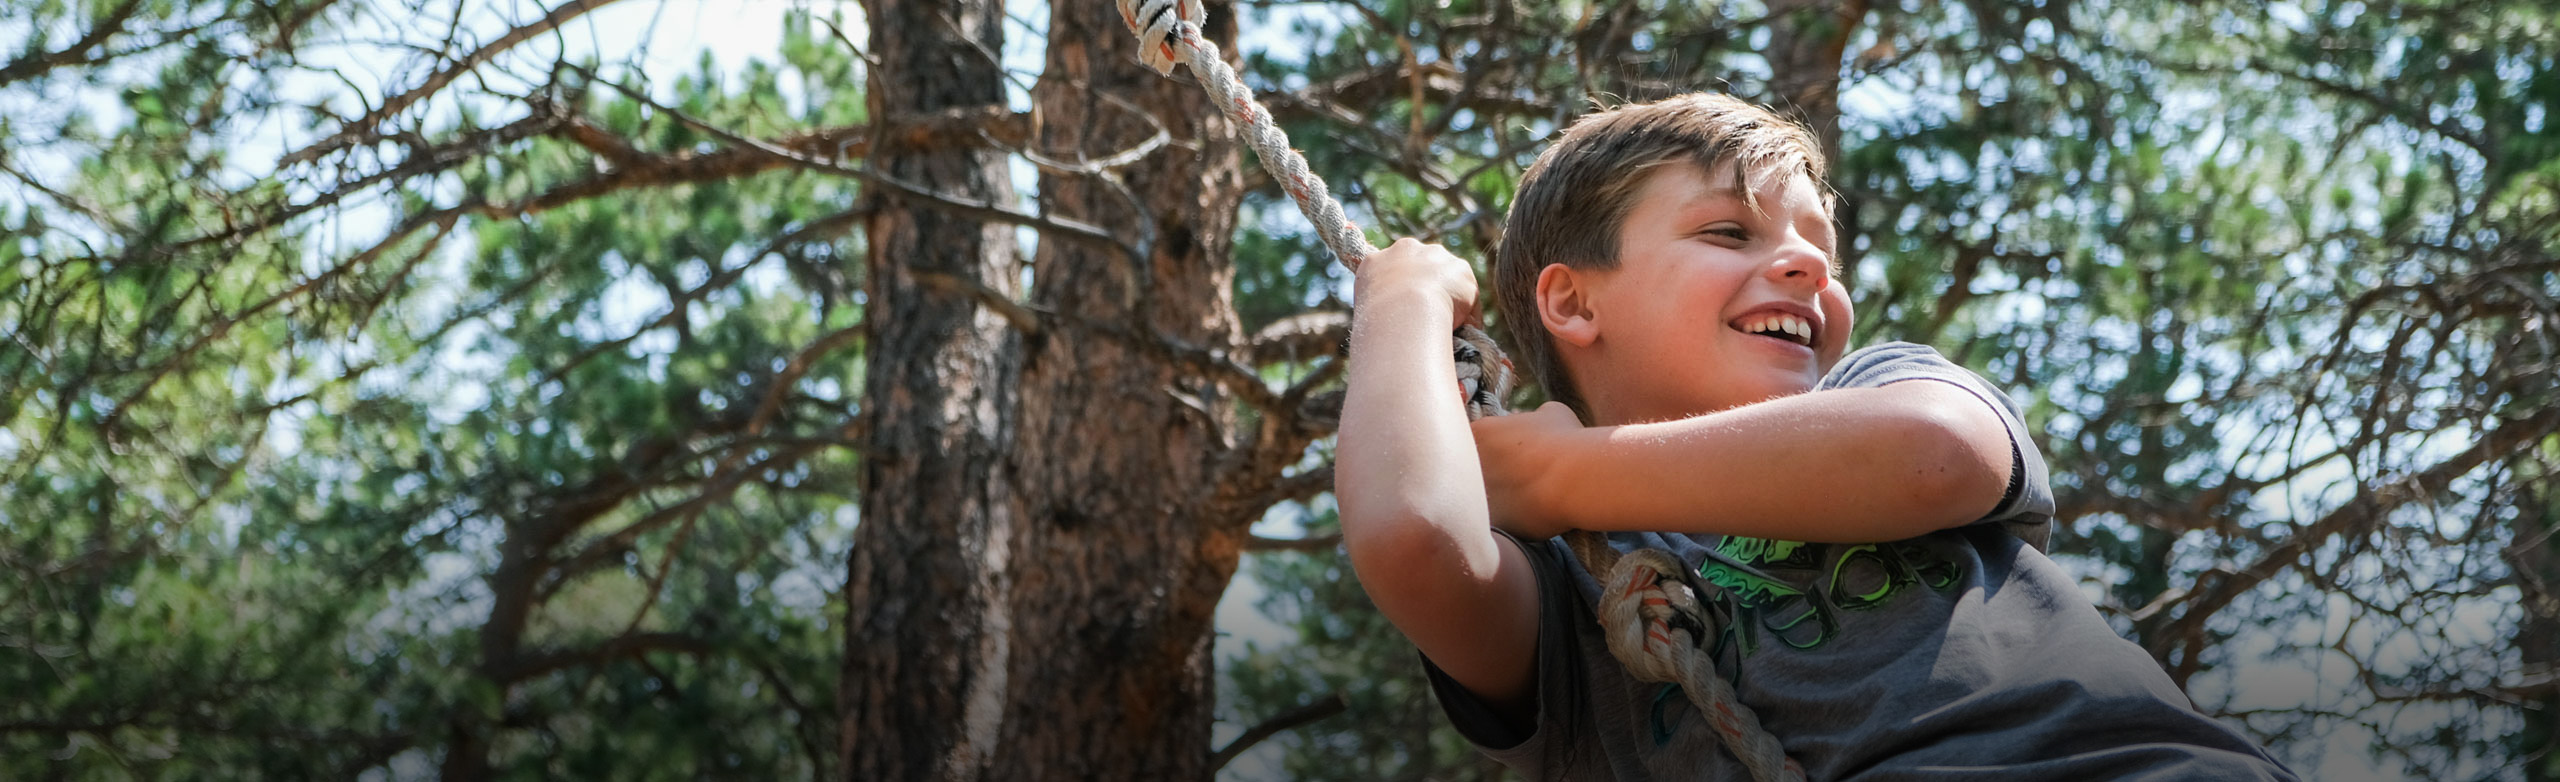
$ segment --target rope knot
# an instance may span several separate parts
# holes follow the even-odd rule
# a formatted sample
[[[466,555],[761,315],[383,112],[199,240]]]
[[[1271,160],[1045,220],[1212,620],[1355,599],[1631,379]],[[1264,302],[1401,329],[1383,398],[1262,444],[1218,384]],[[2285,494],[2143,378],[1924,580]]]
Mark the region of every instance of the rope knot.
[[[1705,624],[1696,592],[1677,575],[1685,569],[1665,552],[1647,549],[1626,553],[1609,571],[1598,609],[1612,653],[1640,680],[1651,682],[1679,682],[1683,654],[1703,647]]]
[[[1200,0],[1118,0],[1117,4],[1125,25],[1142,40],[1139,55],[1144,64],[1167,76],[1182,59],[1166,39],[1176,34],[1182,23],[1190,23],[1194,29],[1205,20],[1205,12]],[[1184,41],[1197,47],[1197,41]]]
[[[1716,671],[1706,641],[1721,631],[1722,622],[1703,601],[1685,566],[1672,555],[1652,548],[1618,554],[1608,567],[1598,608],[1609,650],[1639,681],[1676,683],[1690,697],[1729,752],[1742,762],[1755,781],[1804,780],[1803,768],[1785,754],[1783,747],[1759,722],[1755,713],[1739,700],[1730,683]],[[1607,546],[1598,534],[1576,532],[1576,549],[1598,549]],[[1586,564],[1610,557],[1595,550],[1583,557]]]
[[[1511,364],[1491,337],[1478,327],[1464,325],[1455,333],[1453,354],[1462,395],[1461,403],[1468,411],[1470,420],[1506,414],[1504,401],[1515,381]]]

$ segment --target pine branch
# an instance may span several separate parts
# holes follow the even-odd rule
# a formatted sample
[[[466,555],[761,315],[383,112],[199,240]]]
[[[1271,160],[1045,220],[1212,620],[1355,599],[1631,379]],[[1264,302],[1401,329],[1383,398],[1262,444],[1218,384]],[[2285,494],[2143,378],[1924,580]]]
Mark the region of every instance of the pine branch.
[[[518,655],[512,660],[491,670],[488,674],[493,681],[504,684],[525,680],[572,667],[599,664],[617,659],[637,657],[653,652],[671,651],[700,656],[716,652],[717,646],[710,640],[682,633],[657,632],[622,635],[588,648],[572,650],[552,650]]]
[[[2516,453],[2519,448],[2560,431],[2560,408],[2553,408],[2522,419],[2506,422],[2485,433],[2477,444],[2406,478],[2366,487],[2358,495],[2275,546],[2245,570],[2212,569],[2201,575],[2192,589],[2170,602],[2188,602],[2186,609],[2164,627],[2152,652],[2165,662],[2173,649],[2185,652],[2170,673],[2181,688],[2202,667],[2203,651],[2214,643],[2205,630],[2206,620],[2254,588],[2288,569],[2302,565],[2304,557],[2332,540],[2370,534],[2395,508],[2440,496],[2454,481],[2487,461]]]
[[[1329,550],[1340,544],[1342,536],[1338,533],[1290,539],[1273,538],[1257,535],[1249,537],[1244,546],[1245,551],[1320,551]]]
[[[96,64],[111,59],[114,55],[104,53],[90,54],[92,50],[102,48],[111,38],[122,33],[143,4],[143,0],[126,0],[123,4],[108,12],[79,40],[61,50],[27,55],[0,67],[0,87],[40,75],[61,67]]]
[[[1280,732],[1311,723],[1347,711],[1347,699],[1337,691],[1304,705],[1286,711],[1250,728],[1235,740],[1213,754],[1209,767],[1212,772],[1220,769],[1248,749]]]
[[[573,19],[621,0],[569,0],[538,19],[515,27],[491,42],[456,60],[448,67],[431,75],[418,86],[391,97],[358,119],[343,124],[337,133],[283,156],[275,167],[279,169],[311,161],[380,136],[379,126],[386,120],[441,91],[457,79],[517,45],[555,29]]]
[[[835,158],[818,158],[748,137],[659,103],[633,88],[599,78],[594,80],[688,126],[739,148],[807,169],[850,178],[888,190],[901,199],[917,202],[923,206],[978,220],[1035,228],[1049,235],[1117,251],[1134,263],[1144,264],[1146,258],[1138,249],[1098,226],[1073,219],[1043,214],[1026,213],[973,198],[945,193],[864,167],[848,167]]]

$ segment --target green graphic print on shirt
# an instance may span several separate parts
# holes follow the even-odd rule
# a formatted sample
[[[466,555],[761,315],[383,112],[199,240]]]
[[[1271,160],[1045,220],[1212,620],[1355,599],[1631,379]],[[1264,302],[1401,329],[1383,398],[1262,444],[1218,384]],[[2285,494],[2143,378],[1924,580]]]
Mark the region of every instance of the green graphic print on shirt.
[[[1945,593],[1954,589],[1963,577],[1963,566],[1911,543],[1855,544],[1819,544],[1745,537],[1724,538],[1697,571],[1703,581],[1716,587],[1704,596],[1710,612],[1718,614],[1723,628],[1711,652],[1721,660],[1729,650],[1747,658],[1760,646],[1764,633],[1790,648],[1814,649],[1839,636],[1841,611],[1877,608],[1916,584]],[[1666,746],[1685,720],[1684,699],[1678,684],[1665,684],[1656,690],[1649,709],[1651,736],[1657,746]],[[1731,675],[1738,684],[1742,673],[1736,666]]]
[[[1906,543],[1858,544],[1817,544],[1744,537],[1726,537],[1697,572],[1724,593],[1713,598],[1728,612],[1719,644],[1734,643],[1746,657],[1758,648],[1763,633],[1790,647],[1810,650],[1830,641],[1839,632],[1839,612],[1877,607],[1914,584],[1946,592],[1962,579],[1961,566],[1919,546]]]

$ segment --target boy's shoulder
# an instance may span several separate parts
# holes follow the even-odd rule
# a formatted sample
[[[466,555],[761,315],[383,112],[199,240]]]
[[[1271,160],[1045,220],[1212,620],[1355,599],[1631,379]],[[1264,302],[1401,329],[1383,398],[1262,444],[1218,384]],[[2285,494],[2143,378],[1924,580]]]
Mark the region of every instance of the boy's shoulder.
[[[1888,340],[1859,348],[1846,354],[1826,372],[1816,389],[1872,387],[1901,380],[1918,379],[1966,380],[1989,387],[1986,380],[1951,360],[1930,345]]]
[[[1997,523],[1999,529],[2040,551],[2048,547],[2051,531],[2051,514],[2057,509],[2047,463],[2017,401],[1983,376],[1951,360],[1930,346],[1906,342],[1884,342],[1861,348],[1846,355],[1826,373],[1816,390],[1878,387],[1894,383],[1918,380],[1942,382],[1963,390],[1987,405],[1997,415],[2012,445],[2010,481],[1999,504],[1975,524]]]

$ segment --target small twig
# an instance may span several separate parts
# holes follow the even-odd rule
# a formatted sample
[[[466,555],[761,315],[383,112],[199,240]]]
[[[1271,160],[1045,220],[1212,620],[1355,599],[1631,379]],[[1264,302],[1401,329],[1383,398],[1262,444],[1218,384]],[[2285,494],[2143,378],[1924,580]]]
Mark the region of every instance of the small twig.
[[[1157,359],[1197,372],[1266,414],[1278,414],[1284,401],[1250,368],[1225,351],[1190,344],[1153,329],[1136,329],[1124,324],[1083,317],[1017,301],[982,282],[949,273],[910,267],[905,271],[929,287],[967,295],[992,310],[1023,335],[1035,335],[1062,325],[1079,333],[1107,338]]]
[[[1043,329],[1039,312],[978,280],[955,274],[918,267],[908,267],[906,272],[920,283],[935,289],[966,294],[1003,318],[1017,331],[1027,336],[1039,334]]]
[[[1047,233],[1121,252],[1132,262],[1143,264],[1146,260],[1140,251],[1099,226],[1066,218],[1020,212],[985,201],[942,193],[924,185],[908,182],[868,168],[852,168],[831,160],[822,160],[741,135],[658,102],[638,90],[601,78],[587,69],[573,65],[569,68],[693,129],[706,133],[730,144],[783,160],[807,169],[848,177],[892,191],[897,196],[923,202],[927,206],[978,219],[1035,228]]]
[[[1245,551],[1320,551],[1332,549],[1341,542],[1342,536],[1338,533],[1290,539],[1274,538],[1257,535],[1251,536],[1244,545]]]
[[[1310,310],[1278,319],[1261,328],[1249,339],[1247,351],[1251,363],[1257,366],[1286,361],[1300,361],[1339,353],[1348,339],[1351,314],[1342,310]]]
[[[1344,712],[1348,709],[1347,699],[1336,691],[1310,703],[1288,710],[1254,726],[1212,756],[1210,768],[1213,772],[1221,768],[1248,749],[1275,734]]]
[[[323,156],[355,145],[378,133],[377,126],[410,106],[436,94],[453,81],[519,44],[557,28],[574,18],[620,0],[571,0],[552,9],[541,18],[515,27],[446,68],[431,75],[420,85],[389,98],[357,119],[343,124],[337,133],[285,155],[276,163],[278,169],[316,160]]]

